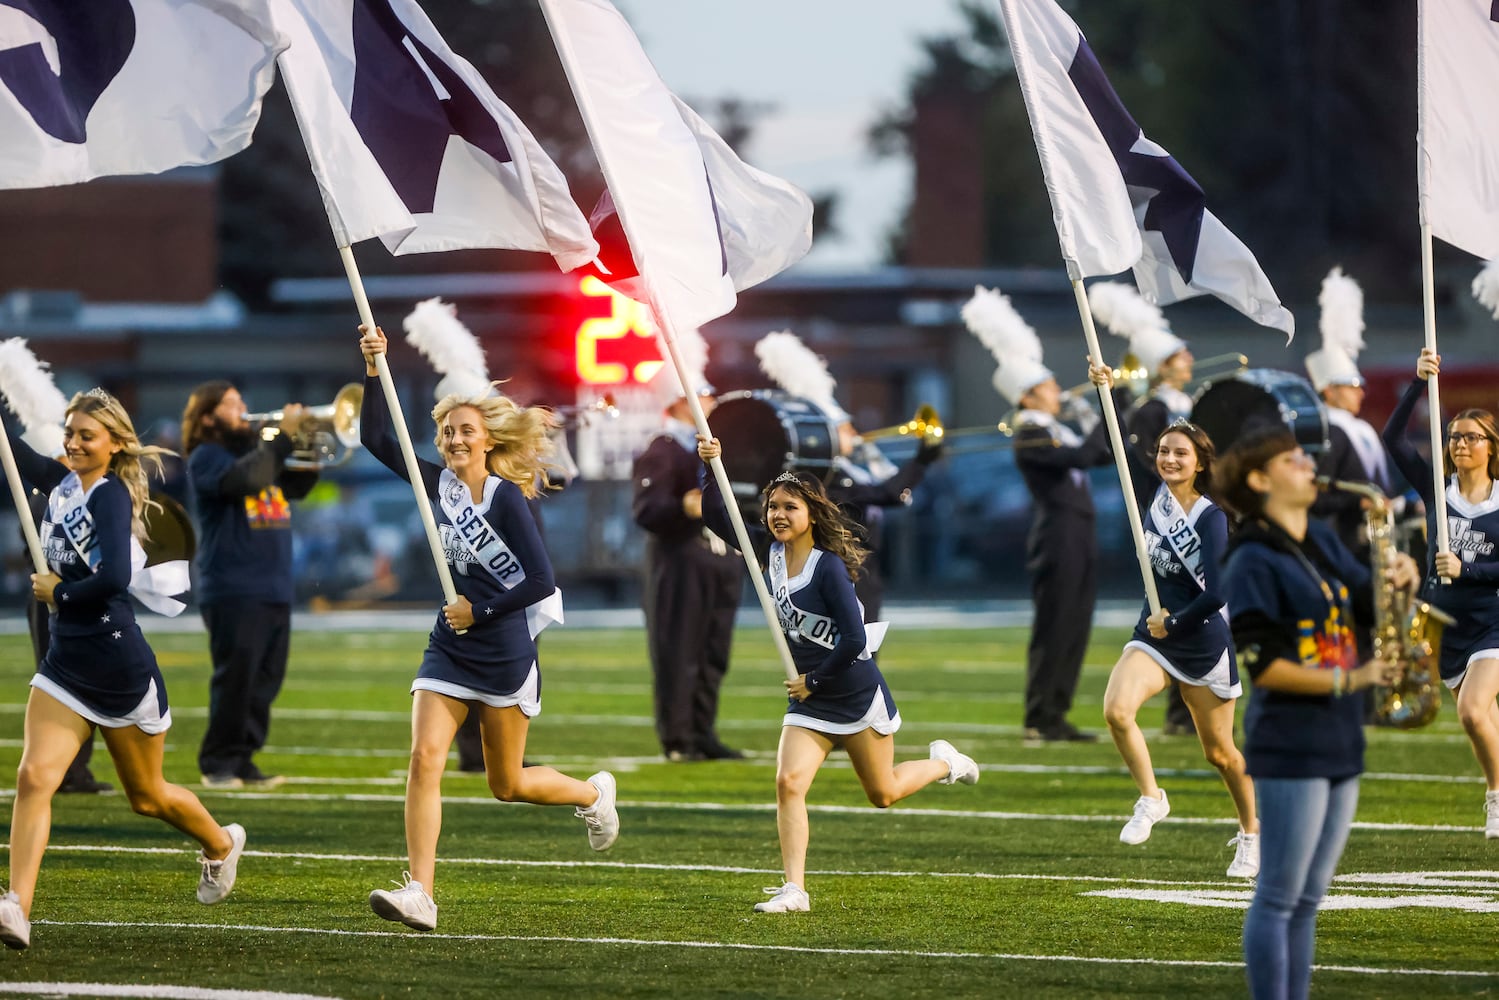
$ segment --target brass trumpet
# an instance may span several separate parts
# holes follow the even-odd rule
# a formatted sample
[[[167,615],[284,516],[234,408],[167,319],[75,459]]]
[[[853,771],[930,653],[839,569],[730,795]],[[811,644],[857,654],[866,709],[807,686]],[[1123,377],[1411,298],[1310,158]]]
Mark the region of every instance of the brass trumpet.
[[[360,444],[360,415],[365,387],[359,383],[349,383],[340,389],[331,403],[307,408],[307,417],[293,435],[293,453],[284,464],[290,469],[308,471],[345,463]],[[246,414],[244,418],[257,432],[263,440],[270,440],[282,433],[279,425],[285,417],[285,408],[269,412]]]
[[[1240,373],[1248,369],[1250,363],[1246,355],[1236,352],[1229,352],[1193,361],[1193,378],[1188,382],[1185,391],[1190,395],[1207,383]]]
[[[860,437],[867,441],[893,437],[902,437],[919,438],[925,446],[931,447],[941,443],[946,433],[938,411],[929,404],[921,404],[916,411],[911,420],[898,425],[860,433]]]
[[[557,406],[550,409],[560,418],[562,429],[571,430],[588,426],[595,417],[600,415],[607,420],[616,420],[620,414],[614,395],[610,393],[606,393],[590,404]]]

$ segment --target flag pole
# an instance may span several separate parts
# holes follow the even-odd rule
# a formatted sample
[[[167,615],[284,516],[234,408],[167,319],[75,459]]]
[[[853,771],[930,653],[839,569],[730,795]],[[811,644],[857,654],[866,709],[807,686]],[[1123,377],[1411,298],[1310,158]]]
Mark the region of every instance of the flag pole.
[[[800,673],[791,655],[788,643],[780,625],[773,600],[766,585],[763,572],[757,562],[754,549],[721,457],[715,457],[709,463],[734,531],[737,546],[749,572],[749,576],[765,618],[788,680],[795,680]],[[712,435],[694,385],[680,353],[674,327],[667,312],[660,308],[653,292],[648,292],[649,304],[684,392],[698,435],[711,440]],[[616,207],[622,214],[623,210],[616,201]]]
[[[1110,386],[1099,386],[1100,406],[1108,431],[1135,549],[1149,606],[1152,614],[1160,613],[1161,607],[1153,570],[1145,542],[1143,525],[1128,467],[1128,459]],[[1105,365],[1083,282],[1074,263],[1067,261],[1068,272],[1086,338],[1091,365]]]
[[[457,602],[457,594],[432,512],[430,499],[425,495],[421,473],[389,368],[386,354],[376,356],[376,366],[380,382],[404,459],[409,481],[411,485],[442,589],[446,606]],[[373,331],[376,326],[352,249],[343,244],[339,250],[361,322],[368,330]]]
[[[5,474],[16,508],[26,546],[36,574],[48,574],[50,570],[44,557],[36,527],[33,521],[27,496],[7,433],[0,429],[0,458],[3,462]]]
[[[1427,380],[1429,429],[1433,478],[1433,497],[1436,531],[1437,554],[1450,552],[1450,543],[1445,496],[1446,485],[1443,458],[1445,452],[1443,423],[1441,414],[1439,380],[1436,374]],[[1436,355],[1437,349],[1434,294],[1433,242],[1430,225],[1423,221],[1421,225],[1424,332],[1424,346]],[[1442,578],[1442,584],[1451,584],[1450,579]]]

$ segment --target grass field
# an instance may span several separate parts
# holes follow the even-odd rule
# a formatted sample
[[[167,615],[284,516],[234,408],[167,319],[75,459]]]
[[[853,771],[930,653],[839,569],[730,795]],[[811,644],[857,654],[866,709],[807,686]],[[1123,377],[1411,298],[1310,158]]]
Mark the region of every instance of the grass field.
[[[221,822],[243,822],[250,836],[234,895],[213,909],[194,902],[195,848],[169,827],[131,815],[122,796],[59,797],[35,907],[32,949],[0,955],[0,996],[38,995],[40,983],[112,983],[139,988],[107,995],[191,996],[164,987],[277,991],[323,996],[1031,997],[1242,996],[1240,931],[1249,885],[1224,877],[1234,827],[1229,799],[1192,740],[1158,738],[1162,704],[1148,706],[1142,719],[1174,811],[1143,847],[1123,847],[1116,838],[1136,795],[1111,744],[1025,747],[1020,734],[1024,631],[893,631],[880,657],[903,714],[897,756],[925,756],[927,741],[945,736],[982,764],[978,786],[934,786],[887,812],[868,807],[845,758],[835,755],[812,789],[811,914],[763,917],[749,909],[780,876],[773,810],[774,751],[780,723],[779,669],[763,631],[741,632],[720,715],[724,739],[753,753],[747,762],[664,764],[656,753],[642,633],[557,629],[546,634],[544,712],[533,726],[528,756],[582,777],[603,766],[618,776],[622,837],[608,855],[594,855],[570,809],[497,804],[480,777],[449,773],[438,874],[439,932],[422,936],[373,917],[365,898],[404,869],[401,796],[409,730],[407,686],[425,640],[423,634],[299,632],[262,767],[293,777],[272,793],[199,792]],[[1320,927],[1316,997],[1499,996],[1499,844],[1481,836],[1483,786],[1449,703],[1438,723],[1418,734],[1373,731],[1357,824]],[[171,694],[175,724],[168,737],[168,777],[196,786],[195,748],[205,722],[206,639],[190,634],[153,636]],[[30,660],[25,636],[0,638],[0,787],[13,788]],[[1096,630],[1073,720],[1101,732],[1101,693],[1124,631]],[[113,777],[101,745],[95,771]]]

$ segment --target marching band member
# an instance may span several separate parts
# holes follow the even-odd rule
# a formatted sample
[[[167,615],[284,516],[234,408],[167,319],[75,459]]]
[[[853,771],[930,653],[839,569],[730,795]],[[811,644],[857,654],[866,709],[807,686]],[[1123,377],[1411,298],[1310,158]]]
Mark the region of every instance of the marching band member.
[[[664,404],[665,425],[634,461],[632,513],[635,523],[647,533],[641,596],[652,668],[656,733],[666,759],[674,762],[713,759],[740,759],[745,754],[724,744],[717,733],[719,694],[729,666],[734,620],[742,592],[743,562],[722,539],[704,526],[696,453],[696,433],[689,405],[672,365],[664,365],[650,384]],[[688,335],[678,341],[690,357],[695,391],[706,416],[716,404],[713,387],[702,377],[707,347],[700,335]]]
[[[977,764],[943,739],[929,744],[929,759],[894,763],[894,736],[902,720],[873,656],[884,628],[867,627],[851,581],[868,554],[855,535],[855,526],[828,497],[817,477],[789,470],[766,485],[761,494],[762,521],[770,536],[759,555],[799,676],[785,682],[789,698],[777,755],[777,823],[786,882],[765,891],[773,897],[753,907],[763,914],[810,911],[804,871],[810,831],[805,797],[821,765],[836,746],[845,749],[870,803],[884,809],[934,782],[974,784],[980,779]],[[714,478],[703,465],[703,516],[710,529],[724,538],[734,537],[731,521]],[[719,441],[699,440],[698,453],[705,464],[720,454]]]
[[[1042,364],[1041,340],[999,292],[979,287],[962,311],[964,322],[1000,362],[992,380],[1000,394],[1019,409],[1014,438],[1014,458],[1033,499],[1032,521],[1027,541],[1027,565],[1035,610],[1027,657],[1024,728],[1027,741],[1095,742],[1097,735],[1080,731],[1068,719],[1090,634],[1097,589],[1096,515],[1086,470],[1112,462],[1105,423],[1100,419],[1085,439],[1059,420],[1063,394],[1050,370]]]
[[[1128,341],[1128,350],[1149,377],[1149,393],[1126,412],[1124,434],[1133,445],[1130,455],[1130,468],[1136,484],[1138,505],[1143,509],[1152,501],[1147,486],[1154,477],[1156,459],[1154,448],[1163,430],[1175,420],[1185,420],[1191,417],[1193,402],[1185,389],[1192,379],[1194,358],[1186,342],[1171,332],[1170,325],[1158,307],[1146,301],[1133,286],[1119,282],[1097,282],[1088,288],[1089,307],[1101,324]],[[1184,699],[1179,681],[1171,680],[1162,735],[1192,735],[1196,722]]]
[[[147,569],[140,542],[148,490],[145,462],[155,462],[160,449],[142,446],[124,407],[103,389],[73,396],[65,414],[64,463],[41,456],[16,437],[10,440],[22,479],[50,495],[41,537],[50,571],[31,576],[34,597],[53,608],[48,651],[31,682],[11,825],[9,891],[0,897],[0,940],[14,950],[30,946],[30,914],[41,861],[50,836],[52,797],[93,726],[99,726],[133,812],[161,819],[201,844],[198,902],[214,905],[233,889],[246,832],[238,823],[222,828],[190,790],[167,782],[162,774],[165,732],[172,725],[165,687],[156,659],[137,625],[129,593],[160,613],[179,614],[184,605],[170,596],[187,590],[187,565],[181,561]]]
[[[1209,496],[1214,455],[1213,443],[1201,429],[1185,420],[1168,425],[1158,438],[1155,468],[1156,490],[1144,514],[1146,537],[1161,609],[1153,614],[1147,601],[1132,636],[1112,670],[1104,701],[1104,713],[1113,739],[1140,792],[1133,815],[1120,834],[1121,842],[1135,846],[1149,839],[1153,825],[1170,813],[1168,796],[1156,781],[1148,748],[1136,720],[1140,706],[1175,680],[1179,683],[1207,760],[1219,772],[1233,800],[1239,821],[1234,857],[1226,873],[1231,877],[1254,878],[1259,868],[1258,824],[1255,814],[1253,785],[1245,773],[1245,763],[1233,740],[1236,699],[1242,694],[1228,623],[1219,564],[1228,538],[1227,518]],[[1090,375],[1095,385],[1111,385],[1111,369],[1090,365]]]
[[[929,466],[942,456],[942,443],[923,439],[913,457],[897,468],[872,443],[861,438],[850,416],[834,399],[836,385],[823,360],[790,331],[770,332],[754,345],[763,372],[791,395],[808,400],[824,412],[838,430],[838,451],[825,492],[862,531],[862,542],[869,555],[854,589],[869,618],[877,620],[883,607],[884,583],[879,563],[883,545],[884,508],[910,505],[912,492],[920,485]]]
[[[210,381],[194,388],[182,416],[182,439],[191,497],[201,542],[197,557],[199,608],[208,633],[213,672],[209,684],[209,715],[198,756],[203,785],[210,788],[277,787],[285,777],[264,774],[252,758],[267,741],[273,703],[285,680],[291,639],[291,606],[295,596],[292,569],[292,511],[289,501],[305,498],[317,483],[318,472],[286,468],[294,447],[292,439],[308,416],[305,406],[287,405],[277,435],[266,442],[245,418],[246,406],[237,388],[227,381]]]
[[[470,711],[481,712],[489,788],[498,800],[575,806],[594,851],[607,850],[618,837],[614,776],[602,770],[583,782],[544,766],[525,766],[523,760],[530,719],[540,713],[540,683],[534,635],[562,614],[550,564],[525,501],[547,466],[550,413],[541,409],[522,410],[503,396],[454,395],[446,396],[433,410],[437,446],[445,465],[420,462],[424,493],[432,499],[459,597],[440,612],[413,685],[412,749],[404,808],[409,869],[400,889],[372,891],[369,904],[377,915],[419,930],[435,929],[438,909],[431,893],[441,821],[441,778],[456,730]],[[367,380],[360,425],[362,445],[402,479],[408,474],[377,377],[376,358],[387,350],[385,335],[378,329],[361,328]]]
[[[1426,505],[1430,548],[1424,597],[1457,620],[1443,630],[1440,651],[1440,675],[1456,698],[1458,714],[1487,783],[1485,837],[1499,839],[1499,661],[1499,518],[1499,432],[1493,414],[1483,409],[1463,409],[1449,422],[1443,460],[1449,483],[1445,492],[1451,552],[1437,552],[1432,467],[1405,437],[1405,429],[1429,379],[1439,374],[1441,357],[1424,348],[1418,360],[1417,375],[1400,399],[1381,435],[1398,469],[1418,491]]]
[[[1286,427],[1273,427],[1245,433],[1215,464],[1214,495],[1239,518],[1240,527],[1230,541],[1222,574],[1233,639],[1255,688],[1244,717],[1245,754],[1254,783],[1261,827],[1259,874],[1244,926],[1244,951],[1251,995],[1257,999],[1307,996],[1313,958],[1316,914],[1345,845],[1356,805],[1365,747],[1362,699],[1343,696],[1394,679],[1399,667],[1375,659],[1360,665],[1349,626],[1356,610],[1369,612],[1373,599],[1369,568],[1352,557],[1329,527],[1309,518],[1317,494],[1315,466]],[[1393,568],[1393,585],[1413,587],[1419,573],[1409,556],[1400,556]]]

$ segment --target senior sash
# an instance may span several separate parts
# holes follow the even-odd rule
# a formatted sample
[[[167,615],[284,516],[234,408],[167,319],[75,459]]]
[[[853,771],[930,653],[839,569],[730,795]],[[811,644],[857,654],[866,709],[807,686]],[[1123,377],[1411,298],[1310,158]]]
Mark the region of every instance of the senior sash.
[[[185,593],[190,589],[189,566],[187,560],[173,560],[146,567],[147,556],[139,540],[132,535],[129,541],[131,573],[127,591],[149,609],[164,616],[175,617],[185,609],[185,603],[172,596]],[[50,525],[60,525],[68,541],[91,572],[98,572],[101,558],[93,517],[87,506],[87,497],[75,472],[70,472],[51,494],[42,533],[44,538],[51,535]]]
[[[1195,529],[1195,519],[1189,517],[1166,485],[1160,484],[1151,505],[1152,517],[1173,551],[1203,591],[1207,590],[1201,539]],[[1219,612],[1226,622],[1229,617],[1226,602]]]
[[[526,579],[525,569],[501,536],[487,521],[472,502],[468,488],[451,470],[444,469],[439,480],[438,499],[453,528],[453,532],[476,562],[508,592]],[[563,608],[561,590],[554,587],[552,594],[525,608],[529,634],[533,639],[551,624],[563,622]]]
[[[790,596],[784,545],[778,542],[772,544],[769,556],[769,574],[779,622],[788,639],[795,641],[807,641],[829,650],[835,646],[840,636],[839,630],[832,618],[803,610],[793,603]],[[865,623],[866,645],[856,659],[868,659],[879,649],[888,628],[888,622]],[[813,548],[803,572],[811,574],[822,555],[822,550]]]

